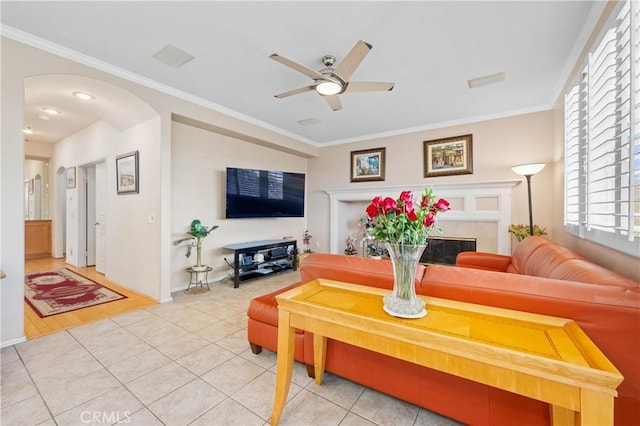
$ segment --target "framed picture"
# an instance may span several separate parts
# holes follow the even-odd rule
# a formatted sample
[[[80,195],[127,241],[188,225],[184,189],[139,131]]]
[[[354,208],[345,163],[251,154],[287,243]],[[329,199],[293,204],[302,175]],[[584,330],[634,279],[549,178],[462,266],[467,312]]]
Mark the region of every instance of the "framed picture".
[[[428,141],[424,141],[424,177],[432,177],[465,174],[473,174],[472,153],[472,134]]]
[[[76,166],[72,167],[66,168],[66,188],[68,189],[72,189],[76,188]]]
[[[134,151],[126,154],[120,155],[116,157],[116,167],[117,189],[117,194],[132,194],[140,192],[139,191],[138,151]]]
[[[351,182],[372,181],[385,181],[385,152],[386,148],[375,148],[375,149],[352,151],[351,154]]]

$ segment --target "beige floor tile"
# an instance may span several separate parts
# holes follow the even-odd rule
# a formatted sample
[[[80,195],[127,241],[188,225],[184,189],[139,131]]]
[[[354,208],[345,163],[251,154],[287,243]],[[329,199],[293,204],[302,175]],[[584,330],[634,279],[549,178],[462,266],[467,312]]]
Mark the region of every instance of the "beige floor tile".
[[[269,371],[266,372],[250,382],[245,386],[239,390],[233,395],[233,399],[237,401],[266,420],[270,418],[273,409],[276,375]],[[287,399],[289,401],[303,389],[294,383],[291,383]]]
[[[214,324],[220,321],[219,319],[207,314],[197,311],[198,313],[186,319],[176,322],[176,326],[177,325],[189,331],[194,332],[201,329]]]
[[[111,318],[111,320],[124,327],[144,321],[152,318],[156,318],[157,316],[145,309],[135,311],[119,315]]]
[[[16,349],[23,358],[52,351],[71,346],[78,346],[78,344],[74,338],[67,332],[59,332],[26,341],[26,342],[15,345]]]
[[[3,408],[38,395],[38,391],[31,379],[26,373],[11,380],[2,380],[0,388],[0,403]]]
[[[160,321],[156,320],[151,320],[143,321],[144,325],[141,329],[134,325],[127,327],[131,331],[146,342],[155,347],[163,343],[168,342],[183,336],[189,333],[188,331],[180,327],[165,319],[160,319]]]
[[[117,345],[101,351],[93,352],[92,355],[100,361],[104,365],[108,367],[127,359],[137,357],[142,353],[152,348],[153,347],[136,336],[132,337],[134,338],[121,342]]]
[[[28,374],[27,370],[21,360],[18,358],[13,361],[0,364],[0,383],[7,381],[16,379],[22,376],[27,376]]]
[[[16,346],[9,346],[0,349],[0,364],[3,364],[19,360],[18,352],[17,351],[15,347]]]
[[[28,398],[14,404],[4,407],[0,411],[0,418],[2,421],[2,425],[13,426],[32,426],[46,421],[51,419],[50,414],[40,396],[36,394],[35,396]]]
[[[256,355],[249,349],[248,349],[240,354],[241,357],[257,364],[266,369],[273,369],[275,366],[277,361],[277,357],[276,353],[264,348],[263,348],[261,353]]]
[[[122,426],[165,426],[149,409],[145,408],[136,412],[132,414],[128,417],[115,424]]]
[[[190,424],[190,426],[259,426],[265,424],[265,420],[241,404],[230,398],[228,398],[207,412]]]
[[[202,378],[209,383],[228,395],[232,395],[238,390],[266,371],[257,365],[239,357],[235,357],[202,375]]]
[[[33,350],[30,348],[23,354],[21,351],[21,356],[26,367],[32,374],[37,372],[46,370],[57,364],[62,360],[69,361],[86,354],[86,350],[72,337],[66,332],[56,333],[67,337],[57,341],[48,341],[47,344],[38,346],[38,350]],[[43,339],[50,336],[45,336],[34,340]]]
[[[107,392],[121,385],[106,369],[102,369],[76,379],[71,382],[51,384],[46,387],[39,389],[44,400],[54,416],[55,416]]]
[[[339,426],[376,426],[376,423],[371,422],[368,420],[353,413],[354,412],[349,412],[341,422]]]
[[[329,401],[310,391],[304,389],[286,404],[282,413],[279,424],[285,426],[287,425],[298,426],[302,424],[315,425],[339,425],[341,421],[346,417],[347,410]]]
[[[231,323],[225,322],[227,321],[218,320],[218,322],[208,326],[196,331],[196,334],[212,342],[216,342],[237,332],[241,330],[241,328]]]
[[[323,382],[320,386],[313,383],[309,384],[306,389],[317,394],[334,403],[344,408],[351,409],[363,393],[366,388],[363,386],[330,373],[324,373]]]
[[[177,359],[190,354],[210,344],[210,341],[193,333],[189,333],[182,336],[171,340],[156,346],[156,349],[160,351],[172,359]]]
[[[143,404],[122,385],[112,390],[56,416],[55,419],[58,425],[105,424],[110,425],[125,419],[133,413],[143,408]]]
[[[246,351],[249,346],[246,329],[241,329],[236,332],[226,337],[216,341],[217,344],[234,353],[239,354]]]
[[[412,404],[403,401],[371,389],[366,389],[351,410],[352,412],[373,422],[379,424],[409,425],[413,425],[418,415],[418,407]]]
[[[188,369],[193,373],[200,376],[212,369],[234,357],[236,355],[213,343],[210,344],[176,360],[180,364]]]
[[[109,319],[105,319],[97,321],[88,324],[72,328],[68,330],[71,335],[81,342],[96,336],[99,336],[120,327],[118,324]]]
[[[34,382],[38,387],[43,388],[54,386],[57,388],[64,387],[65,383],[70,383],[78,378],[99,370],[104,366],[98,362],[90,353],[86,351],[77,357],[72,359],[62,359],[50,368],[32,374],[32,378]]]
[[[223,393],[199,378],[192,381],[163,397],[148,407],[161,421],[168,425],[181,425],[188,424],[223,401],[227,397]]]
[[[175,362],[170,363],[140,377],[128,383],[127,388],[146,405],[150,404],[185,384],[193,380],[196,376]]]
[[[171,359],[154,348],[150,348],[136,356],[129,357],[106,368],[122,383],[127,383],[155,370],[171,362]]]
[[[125,344],[130,341],[134,341],[138,338],[129,331],[121,327],[116,324],[114,328],[104,332],[87,336],[82,339],[78,339],[84,347],[92,353],[101,352],[108,350],[118,345]]]

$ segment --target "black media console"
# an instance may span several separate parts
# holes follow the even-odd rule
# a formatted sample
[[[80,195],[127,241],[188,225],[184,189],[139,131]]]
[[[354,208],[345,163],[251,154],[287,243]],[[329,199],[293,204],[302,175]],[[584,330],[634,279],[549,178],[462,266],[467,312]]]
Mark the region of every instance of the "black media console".
[[[234,259],[233,263],[234,275],[234,288],[238,288],[240,282],[252,279],[263,277],[270,274],[290,269],[297,270],[297,241],[292,239],[275,239],[233,244],[223,247],[226,249],[234,251]]]

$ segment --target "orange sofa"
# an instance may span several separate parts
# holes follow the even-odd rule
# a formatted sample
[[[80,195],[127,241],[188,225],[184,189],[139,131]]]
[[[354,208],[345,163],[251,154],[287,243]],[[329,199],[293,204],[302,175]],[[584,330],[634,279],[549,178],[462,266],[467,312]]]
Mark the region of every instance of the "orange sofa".
[[[595,265],[584,258],[541,237],[529,237],[521,242],[511,256],[482,253],[462,253],[457,258],[460,266],[420,265],[416,274],[416,290],[420,294],[574,319],[621,372],[625,379],[618,389],[614,413],[616,425],[640,425],[640,283]],[[550,423],[548,404],[544,403],[339,342],[328,340],[326,370],[345,378],[468,424],[487,425],[546,425]],[[390,261],[329,254],[312,254],[300,265],[301,282],[324,278],[391,289],[393,285],[392,269]],[[285,289],[253,299],[248,310],[248,338],[254,353],[259,353],[262,347],[275,351],[277,347],[277,305],[274,297]],[[308,365],[313,365],[313,335],[299,330],[296,335],[295,359]]]

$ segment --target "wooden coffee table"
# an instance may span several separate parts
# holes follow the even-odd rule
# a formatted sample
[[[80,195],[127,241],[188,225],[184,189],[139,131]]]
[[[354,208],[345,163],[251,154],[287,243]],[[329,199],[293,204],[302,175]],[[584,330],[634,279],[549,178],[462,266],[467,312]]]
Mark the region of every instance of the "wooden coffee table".
[[[389,316],[382,310],[382,297],[388,290],[321,279],[317,279],[276,296],[279,311],[276,391],[271,423],[277,425],[287,398],[293,366],[295,328],[314,333],[315,382],[321,385],[323,377],[327,337],[491,386],[550,403],[552,424],[612,425],[616,389],[624,378],[573,320],[422,296],[426,302],[428,315],[420,319],[402,319]]]

